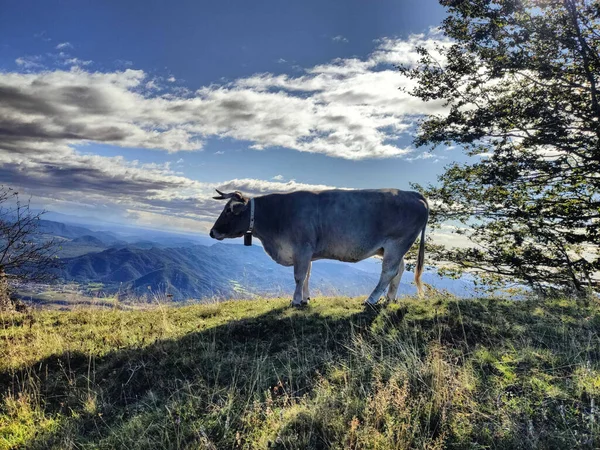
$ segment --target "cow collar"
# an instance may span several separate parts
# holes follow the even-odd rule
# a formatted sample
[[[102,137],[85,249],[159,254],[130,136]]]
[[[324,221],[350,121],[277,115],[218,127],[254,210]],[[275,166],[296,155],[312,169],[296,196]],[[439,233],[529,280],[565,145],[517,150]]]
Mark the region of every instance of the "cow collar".
[[[255,213],[254,198],[250,198],[250,220],[249,227],[247,233],[252,233],[254,227],[255,217]]]

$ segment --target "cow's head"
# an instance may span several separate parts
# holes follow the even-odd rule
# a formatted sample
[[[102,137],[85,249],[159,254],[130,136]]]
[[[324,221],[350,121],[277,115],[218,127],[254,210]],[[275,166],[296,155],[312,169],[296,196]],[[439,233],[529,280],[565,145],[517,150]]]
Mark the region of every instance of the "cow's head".
[[[210,236],[218,240],[222,240],[226,238],[235,238],[243,236],[248,229],[250,220],[250,208],[248,207],[249,199],[243,196],[241,192],[237,191],[230,193],[223,193],[217,189],[219,196],[213,198],[219,200],[228,200],[223,211],[216,221],[210,232]]]

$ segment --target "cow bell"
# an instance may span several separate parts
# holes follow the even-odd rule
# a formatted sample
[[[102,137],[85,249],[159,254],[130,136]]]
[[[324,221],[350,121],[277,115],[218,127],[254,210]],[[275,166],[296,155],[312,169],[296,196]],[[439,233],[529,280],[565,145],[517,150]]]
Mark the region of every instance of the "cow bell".
[[[252,233],[250,232],[246,232],[244,236],[244,245],[247,246],[252,246]]]

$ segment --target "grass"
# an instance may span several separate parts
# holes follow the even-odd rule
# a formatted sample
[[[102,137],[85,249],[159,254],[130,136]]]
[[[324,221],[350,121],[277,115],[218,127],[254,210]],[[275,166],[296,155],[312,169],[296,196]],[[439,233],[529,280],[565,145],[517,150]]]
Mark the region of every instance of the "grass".
[[[67,312],[41,311],[0,315],[0,448],[75,448],[290,449],[367,448],[371,449],[596,448],[600,447],[600,305],[594,301],[558,300],[512,301],[504,299],[457,300],[451,297],[435,296],[422,301],[410,298],[375,309],[364,309],[359,299],[319,298],[304,310],[288,309],[288,300],[257,300],[127,311],[93,308]]]
[[[99,308],[116,307],[124,309],[130,309],[141,305],[133,303],[118,302],[116,295],[108,295],[101,291],[105,286],[101,283],[89,283],[86,285],[81,285],[73,283],[63,285],[58,289],[54,286],[50,285],[32,286],[32,285],[20,287],[16,292],[21,300],[28,305],[37,308],[48,309],[69,310],[84,307],[95,307]]]

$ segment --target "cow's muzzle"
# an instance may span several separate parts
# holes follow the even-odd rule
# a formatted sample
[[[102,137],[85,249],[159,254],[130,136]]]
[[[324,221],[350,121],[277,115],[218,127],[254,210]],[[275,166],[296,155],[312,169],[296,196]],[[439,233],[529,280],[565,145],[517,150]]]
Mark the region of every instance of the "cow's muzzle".
[[[225,238],[221,236],[216,232],[213,230],[215,229],[211,229],[210,234],[209,232],[210,237],[218,240],[222,240]]]

